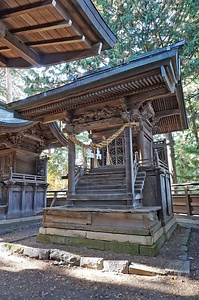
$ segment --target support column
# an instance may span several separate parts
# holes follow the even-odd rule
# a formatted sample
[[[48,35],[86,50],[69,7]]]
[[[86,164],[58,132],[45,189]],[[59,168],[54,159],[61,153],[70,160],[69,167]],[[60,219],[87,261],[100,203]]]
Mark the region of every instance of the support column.
[[[145,143],[144,139],[145,140],[143,128],[143,125],[140,126],[140,131],[138,133],[138,148],[139,158],[141,161],[145,159]]]
[[[127,193],[131,198],[133,200],[129,200],[129,205],[134,205],[134,181],[133,156],[132,137],[132,131],[131,127],[126,127],[124,131],[125,139],[125,148],[126,166],[126,177]]]
[[[75,144],[71,141],[69,139],[68,144],[68,194],[71,195],[75,195]]]

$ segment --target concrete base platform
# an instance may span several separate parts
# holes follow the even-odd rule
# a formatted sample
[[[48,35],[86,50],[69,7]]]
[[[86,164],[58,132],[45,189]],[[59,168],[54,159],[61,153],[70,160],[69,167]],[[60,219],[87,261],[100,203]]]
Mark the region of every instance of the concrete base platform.
[[[78,208],[69,208],[65,206],[44,209],[43,226],[39,231],[37,238],[38,241],[43,242],[51,242],[57,244],[63,244],[75,246],[86,247],[96,249],[126,253],[130,253],[136,255],[150,255],[155,256],[163,245],[167,239],[169,239],[176,226],[175,220],[171,215],[167,224],[162,225],[158,217],[158,212],[161,207],[148,207],[137,209],[122,209]]]

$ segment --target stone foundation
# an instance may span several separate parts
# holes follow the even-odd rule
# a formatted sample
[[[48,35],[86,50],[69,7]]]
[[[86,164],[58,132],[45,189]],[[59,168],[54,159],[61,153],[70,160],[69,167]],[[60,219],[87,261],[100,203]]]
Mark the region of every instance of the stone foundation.
[[[64,206],[44,209],[43,226],[39,231],[37,238],[38,241],[43,242],[51,242],[57,244],[65,244],[71,246],[85,247],[95,249],[133,254],[134,255],[150,255],[155,256],[163,245],[167,239],[169,239],[176,226],[175,218],[170,218],[168,223],[163,226],[158,217],[158,212],[161,207],[148,207],[135,210],[131,209],[120,210],[106,209],[69,208]]]

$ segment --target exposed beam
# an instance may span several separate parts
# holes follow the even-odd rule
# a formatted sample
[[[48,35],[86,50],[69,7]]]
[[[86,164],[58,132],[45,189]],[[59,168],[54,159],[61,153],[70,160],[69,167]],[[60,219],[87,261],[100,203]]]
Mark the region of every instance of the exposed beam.
[[[7,65],[7,59],[1,55],[0,56],[0,66],[2,67],[6,67]]]
[[[46,46],[51,46],[56,45],[67,44],[83,42],[85,41],[85,37],[83,36],[77,36],[73,37],[61,38],[56,39],[44,40],[40,41],[28,42],[27,41],[26,46],[33,48],[33,47]]]
[[[40,59],[39,55],[34,52],[30,49],[20,40],[15,36],[8,31],[5,25],[1,22],[0,23],[0,41],[2,41],[4,45],[8,47],[10,49],[16,54],[17,54],[29,63],[33,65],[39,65],[40,63]]]
[[[70,15],[66,12],[65,8],[57,1],[54,0],[52,4],[53,4],[54,7],[57,11],[62,17],[65,20],[72,19]],[[76,25],[72,24],[71,26],[74,31],[78,36],[82,36],[84,35],[83,33]],[[88,39],[86,39],[85,37],[85,41],[86,45],[88,43],[89,48],[91,43]]]
[[[69,19],[64,21],[49,22],[51,23],[42,24],[31,26],[24,27],[17,29],[12,29],[8,31],[13,34],[19,34],[28,33],[39,32],[51,30],[55,29],[66,28],[71,26],[72,25],[72,21]]]
[[[6,52],[11,50],[7,47],[0,47],[0,52]]]
[[[155,118],[159,118],[175,115],[180,114],[180,113],[179,109],[173,109],[171,110],[167,110],[155,112]]]
[[[175,86],[174,82],[171,82],[167,74],[167,72],[164,66],[161,66],[161,74],[164,81],[168,89],[173,94],[175,90]]]
[[[171,95],[170,94],[170,93],[166,87],[162,87],[158,88],[155,88],[154,90],[143,92],[138,93],[140,94],[136,94],[129,96],[128,97],[129,104],[132,103],[136,103],[138,101],[143,101],[141,102],[148,100],[152,100],[167,96]]]
[[[101,53],[102,47],[102,43],[98,43],[91,46],[90,49],[77,51],[72,51],[56,53],[47,54],[43,54],[41,63],[45,65],[54,64],[55,62],[56,64],[58,57],[60,62],[63,62],[76,60],[92,56],[98,55]]]
[[[0,13],[0,19],[4,19],[12,17],[14,17],[29,13],[36,11],[39,9],[41,10],[45,8],[52,7],[52,2],[55,2],[52,0],[47,0],[43,1],[37,1],[37,2],[25,5],[23,5],[16,7],[4,10],[3,9]]]
[[[47,116],[43,118],[42,117],[42,122],[45,123],[50,123],[55,121],[64,119],[67,115],[67,112],[65,111],[60,113],[54,114],[52,114]]]

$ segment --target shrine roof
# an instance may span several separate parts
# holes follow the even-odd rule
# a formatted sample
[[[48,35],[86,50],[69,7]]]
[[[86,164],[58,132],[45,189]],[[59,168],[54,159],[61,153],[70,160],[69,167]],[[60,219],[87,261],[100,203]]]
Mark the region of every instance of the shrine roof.
[[[173,45],[159,49],[137,56],[127,63],[123,63],[115,67],[104,67],[86,74],[80,78],[76,78],[71,82],[61,87],[8,104],[7,107],[15,112],[19,117],[30,120],[45,122],[51,122],[57,120],[66,119],[68,115],[72,112],[74,119],[84,114],[91,109],[95,110],[102,106],[114,107],[121,106],[121,102],[125,99],[131,107],[147,101],[151,101],[155,114],[156,122],[159,129],[157,133],[162,133],[186,129],[188,126],[181,82],[181,77],[178,50],[178,48],[184,44],[184,40]]]
[[[25,68],[36,66],[45,66],[75,60],[100,54],[101,50],[109,49],[113,47],[116,41],[116,37],[107,25],[93,4],[91,0],[36,0],[28,1],[20,0],[16,1],[12,0],[2,0],[0,3],[0,67]]]
[[[34,133],[38,132],[37,134],[45,137],[44,149],[46,149],[54,147],[54,148],[62,146],[67,146],[68,142],[65,136],[60,130],[57,123],[55,122],[54,122],[50,124],[45,124],[38,122],[30,121],[17,118],[15,118],[13,112],[10,111],[5,108],[5,103],[1,102],[0,103],[0,139],[3,143],[5,142],[3,138],[8,132],[11,136],[11,134],[15,134],[20,133],[21,135],[25,134],[24,135],[32,129]],[[37,142],[37,138],[36,140],[34,136],[32,136],[34,142]],[[29,135],[29,140],[31,140],[31,135]]]

